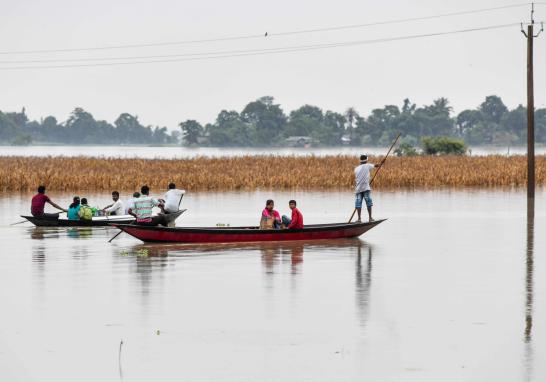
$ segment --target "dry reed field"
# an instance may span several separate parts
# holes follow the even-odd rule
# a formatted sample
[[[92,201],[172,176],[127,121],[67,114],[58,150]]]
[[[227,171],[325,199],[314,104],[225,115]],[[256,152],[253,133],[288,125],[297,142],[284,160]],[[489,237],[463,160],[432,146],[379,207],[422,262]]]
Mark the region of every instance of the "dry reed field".
[[[33,191],[41,184],[45,184],[50,191],[75,191],[82,190],[109,191],[113,190],[130,191],[139,190],[141,185],[148,184],[155,191],[164,190],[169,182],[174,181],[178,187],[193,191],[214,190],[297,189],[352,189],[354,180],[353,169],[358,163],[357,158],[345,156],[323,157],[277,157],[271,156],[257,157],[208,158],[204,157],[180,160],[118,159],[78,157],[0,157],[0,190],[5,191]],[[490,156],[484,157],[429,156],[425,157],[390,157],[374,183],[374,188],[477,187],[525,186],[526,182],[526,158],[522,156]],[[537,185],[544,185],[546,181],[546,156],[536,156],[536,175]],[[382,158],[374,157],[369,162],[378,161]]]

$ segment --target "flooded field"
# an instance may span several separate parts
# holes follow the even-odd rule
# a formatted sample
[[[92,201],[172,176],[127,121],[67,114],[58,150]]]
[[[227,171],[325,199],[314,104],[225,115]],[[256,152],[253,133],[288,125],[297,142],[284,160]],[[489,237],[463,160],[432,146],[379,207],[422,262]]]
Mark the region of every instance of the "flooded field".
[[[317,156],[358,155],[362,154],[362,148],[345,146],[341,147],[279,148],[268,148],[264,152],[264,148],[241,148],[199,147],[194,148],[177,146],[154,147],[144,146],[107,146],[103,145],[97,146],[90,145],[82,146],[44,146],[0,146],[1,151],[3,156],[64,156],[71,157],[75,156],[96,157],[159,159],[171,159],[192,158],[201,156],[216,157],[233,157],[249,155],[307,156],[313,155]],[[527,150],[524,146],[509,147],[497,146],[470,147],[470,155],[525,155]],[[389,148],[370,147],[365,150],[368,155],[384,155]],[[546,147],[539,144],[536,148],[536,155],[546,155]]]
[[[525,191],[446,191],[374,192],[374,216],[390,219],[358,239],[304,243],[295,242],[235,245],[146,245],[124,234],[111,243],[106,242],[118,232],[109,228],[81,229],[39,229],[28,224],[8,225],[20,221],[19,214],[28,213],[31,195],[0,195],[0,253],[0,379],[6,381],[362,381],[543,381],[546,377],[546,264],[543,256],[546,252],[546,191],[538,191],[534,219],[527,220]],[[280,213],[288,213],[287,200],[296,198],[308,224],[346,221],[353,209],[351,192],[322,192],[288,193],[262,191],[247,193],[188,193],[182,205],[189,210],[178,221],[178,225],[256,224],[265,200],[272,196]],[[91,205],[104,206],[109,201],[106,194],[88,196]],[[55,201],[66,206],[73,195],[50,193]]]

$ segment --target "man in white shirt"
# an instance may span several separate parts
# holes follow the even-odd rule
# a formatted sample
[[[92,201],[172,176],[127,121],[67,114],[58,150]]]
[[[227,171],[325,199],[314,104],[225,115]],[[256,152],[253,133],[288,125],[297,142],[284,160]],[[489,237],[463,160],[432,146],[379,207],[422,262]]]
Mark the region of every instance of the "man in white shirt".
[[[125,209],[123,203],[119,198],[119,192],[117,191],[113,191],[112,194],[112,198],[114,202],[114,203],[104,208],[103,211],[108,215],[113,215],[120,216],[125,214]]]
[[[372,209],[373,203],[371,198],[370,175],[372,169],[382,165],[383,161],[379,164],[369,164],[367,155],[360,155],[360,165],[354,169],[356,184],[355,191],[356,195],[355,206],[358,214],[358,218],[357,222],[361,222],[361,217],[362,201],[365,200],[368,212],[370,222],[375,221],[372,217]]]
[[[181,201],[185,193],[185,190],[176,189],[176,184],[171,182],[168,186],[168,190],[165,194],[164,201],[164,205],[165,213],[171,213],[178,212]]]
[[[134,201],[140,197],[140,193],[138,191],[133,193],[132,198],[129,198],[125,203],[125,215],[129,215],[129,209],[134,209]]]

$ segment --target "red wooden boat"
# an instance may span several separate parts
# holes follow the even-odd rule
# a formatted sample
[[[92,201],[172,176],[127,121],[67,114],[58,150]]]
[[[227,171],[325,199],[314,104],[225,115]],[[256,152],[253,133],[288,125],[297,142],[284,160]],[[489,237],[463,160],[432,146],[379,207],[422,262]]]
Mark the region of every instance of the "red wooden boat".
[[[301,229],[285,230],[264,230],[257,227],[177,227],[173,228],[163,227],[154,227],[125,224],[110,224],[132,236],[145,242],[197,243],[221,243],[244,242],[259,242],[305,240],[335,239],[357,237],[387,219],[372,222],[354,223],[339,223],[308,225]]]

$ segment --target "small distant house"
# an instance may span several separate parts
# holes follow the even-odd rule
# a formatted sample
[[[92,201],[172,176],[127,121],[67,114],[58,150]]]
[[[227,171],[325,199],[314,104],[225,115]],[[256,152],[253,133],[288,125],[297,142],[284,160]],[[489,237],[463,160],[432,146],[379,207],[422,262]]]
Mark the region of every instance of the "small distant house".
[[[313,143],[317,143],[317,141],[312,138],[308,136],[291,136],[287,138],[286,137],[285,143],[290,147],[310,147]]]
[[[351,142],[351,138],[349,134],[346,134],[341,137],[341,143],[344,145],[349,145]]]

